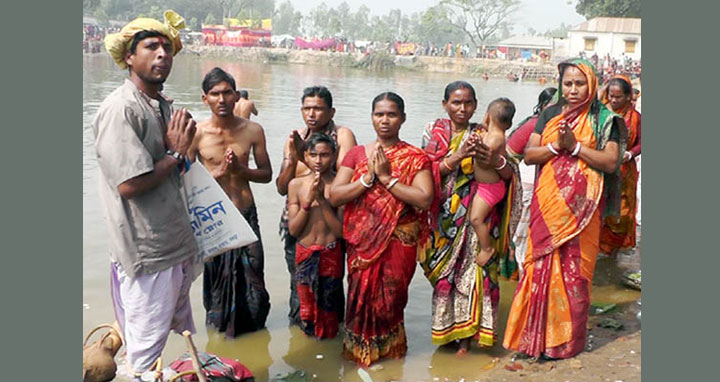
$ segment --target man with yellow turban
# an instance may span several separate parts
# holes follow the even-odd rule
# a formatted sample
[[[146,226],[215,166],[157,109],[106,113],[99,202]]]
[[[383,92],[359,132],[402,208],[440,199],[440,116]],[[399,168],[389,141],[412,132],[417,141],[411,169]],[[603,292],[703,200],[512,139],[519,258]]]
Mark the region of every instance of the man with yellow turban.
[[[124,338],[127,350],[127,363],[137,380],[156,363],[162,352],[171,328],[179,333],[185,330],[195,331],[188,292],[192,279],[193,260],[199,251],[189,224],[185,204],[182,198],[181,170],[187,150],[195,134],[195,123],[186,109],[172,111],[171,102],[161,93],[162,85],[171,71],[174,56],[182,47],[177,28],[184,28],[184,20],[174,11],[166,11],[164,24],[154,19],[140,18],[131,21],[118,33],[108,35],[105,40],[106,49],[122,69],[129,69],[129,78],[103,101],[93,122],[95,145],[100,171],[100,200],[108,225],[111,266],[111,293],[116,318]]]

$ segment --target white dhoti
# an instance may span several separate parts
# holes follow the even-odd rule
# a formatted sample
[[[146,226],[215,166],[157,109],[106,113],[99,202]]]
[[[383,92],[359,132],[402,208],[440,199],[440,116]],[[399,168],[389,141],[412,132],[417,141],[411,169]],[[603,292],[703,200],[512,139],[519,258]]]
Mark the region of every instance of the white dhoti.
[[[161,355],[171,329],[181,334],[185,329],[195,333],[189,296],[189,292],[192,281],[192,260],[188,259],[172,267],[156,273],[139,275],[133,279],[128,277],[119,263],[111,262],[111,291],[115,314],[124,338],[127,352],[127,362],[135,373],[142,373],[148,370]]]

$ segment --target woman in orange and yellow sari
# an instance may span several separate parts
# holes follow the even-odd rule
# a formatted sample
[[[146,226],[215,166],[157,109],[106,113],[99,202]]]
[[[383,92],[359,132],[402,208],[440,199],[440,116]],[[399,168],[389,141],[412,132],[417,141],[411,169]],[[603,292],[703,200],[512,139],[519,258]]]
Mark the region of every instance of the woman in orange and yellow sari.
[[[587,333],[586,326],[590,301],[591,282],[598,252],[602,217],[619,211],[619,195],[618,170],[625,147],[626,131],[623,120],[597,100],[597,79],[594,67],[586,60],[575,59],[559,64],[560,81],[558,102],[541,113],[525,153],[525,162],[540,167],[531,204],[527,254],[523,264],[524,272],[515,292],[504,337],[504,347],[532,357],[567,358],[574,356],[584,349]]]
[[[628,132],[627,149],[624,153],[620,173],[622,185],[621,202],[621,213],[619,219],[615,217],[605,218],[601,233],[600,250],[604,253],[613,255],[620,250],[633,249],[636,245],[637,186],[639,175],[635,158],[641,154],[641,115],[633,105],[633,89],[631,80],[626,75],[615,75],[610,80],[605,94],[602,100],[611,110],[623,116]]]

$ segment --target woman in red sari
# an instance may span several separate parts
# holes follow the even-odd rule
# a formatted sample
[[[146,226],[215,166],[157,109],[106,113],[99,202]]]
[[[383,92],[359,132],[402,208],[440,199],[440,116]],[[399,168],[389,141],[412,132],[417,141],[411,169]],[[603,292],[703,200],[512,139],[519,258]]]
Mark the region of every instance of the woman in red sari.
[[[523,263],[524,271],[513,298],[504,339],[504,346],[532,357],[567,358],[574,356],[584,349],[586,337],[591,283],[599,247],[601,220],[605,215],[619,213],[619,196],[618,169],[625,147],[626,132],[623,120],[597,100],[597,80],[594,67],[587,60],[576,59],[559,64],[560,81],[558,102],[541,113],[525,150],[525,162],[540,166],[531,203],[527,255]]]
[[[610,80],[605,94],[602,100],[611,110],[623,116],[628,132],[627,149],[624,153],[623,162],[620,168],[622,186],[621,201],[621,213],[619,219],[615,217],[606,217],[601,231],[600,250],[604,253],[613,255],[619,250],[627,250],[636,247],[636,236],[637,186],[639,175],[635,158],[641,154],[641,116],[633,105],[633,90],[631,81],[626,75],[615,75]]]
[[[330,201],[335,206],[345,205],[343,231],[347,245],[348,289],[347,307],[344,326],[346,334],[343,355],[365,367],[383,358],[398,358],[405,355],[407,348],[403,319],[408,297],[408,287],[415,270],[417,247],[429,234],[426,211],[433,199],[433,187],[429,160],[423,151],[399,139],[399,130],[405,119],[404,102],[397,94],[389,92],[378,95],[372,102],[372,122],[377,135],[376,141],[350,150],[343,161],[330,191]]]

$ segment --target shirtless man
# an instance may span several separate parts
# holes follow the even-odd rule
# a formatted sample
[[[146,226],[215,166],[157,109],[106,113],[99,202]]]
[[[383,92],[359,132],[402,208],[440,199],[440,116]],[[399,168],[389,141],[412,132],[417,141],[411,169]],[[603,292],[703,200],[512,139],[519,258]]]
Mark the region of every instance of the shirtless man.
[[[323,86],[312,86],[304,89],[301,99],[302,105],[300,109],[305,124],[305,128],[293,131],[285,144],[280,172],[276,180],[277,189],[280,195],[286,196],[288,192],[288,184],[294,178],[308,172],[308,167],[303,163],[294,143],[293,136],[297,134],[296,141],[303,141],[308,139],[311,134],[319,132],[325,133],[335,140],[338,148],[337,159],[332,167],[333,171],[339,167],[346,153],[357,144],[355,137],[351,130],[346,127],[335,125],[333,119],[335,111],[332,105],[332,96],[329,90]],[[288,217],[286,204],[281,218],[280,227],[280,234],[284,241],[285,258],[291,278],[291,294],[289,303],[290,307],[289,317],[292,324],[300,324],[299,313],[299,301],[297,296],[295,274],[295,251],[296,239],[288,233]]]
[[[319,338],[334,338],[338,333],[339,323],[343,319],[344,299],[342,278],[344,271],[343,252],[339,241],[342,235],[342,217],[338,210],[329,204],[329,191],[336,174],[331,169],[336,156],[336,142],[325,133],[314,133],[309,137],[304,155],[305,162],[312,167],[306,173],[293,179],[288,186],[289,231],[291,235],[297,238],[296,250],[297,288],[300,301],[300,326],[307,335]]]
[[[249,100],[249,96],[247,90],[242,90],[238,92],[240,97],[234,108],[234,114],[242,118],[249,119],[251,114],[258,116],[258,112],[253,101]]]
[[[248,222],[260,240],[257,212],[249,182],[267,183],[271,181],[272,172],[267,152],[263,128],[258,124],[234,115],[233,109],[239,97],[233,76],[217,67],[207,73],[202,83],[203,101],[211,110],[213,117],[198,124],[196,135],[188,154],[191,160],[198,158],[213,176]],[[231,338],[243,333],[263,328],[269,311],[269,296],[264,284],[264,256],[262,243],[259,241],[241,248],[232,250],[217,256],[205,263],[203,300],[206,311],[206,324],[213,326]],[[255,169],[247,167],[251,150],[254,155]]]
[[[487,131],[480,131],[480,138],[490,149],[493,154],[503,158],[503,164],[498,168],[485,166],[476,161],[474,163],[474,178],[477,183],[477,190],[472,200],[469,213],[470,217],[470,222],[476,233],[479,242],[480,250],[476,258],[476,263],[481,267],[485,265],[495,252],[489,230],[487,218],[494,206],[503,199],[506,193],[506,186],[505,181],[497,172],[507,165],[503,155],[505,151],[505,131],[512,126],[512,119],[515,113],[515,106],[508,98],[499,98],[491,102],[484,117],[483,126],[487,126]],[[496,158],[492,158],[490,163],[495,163]]]

